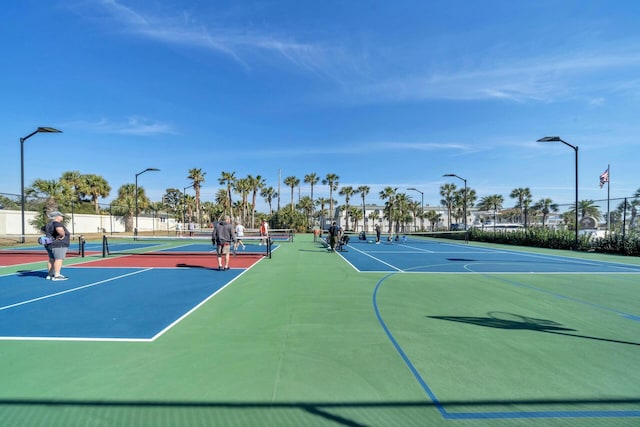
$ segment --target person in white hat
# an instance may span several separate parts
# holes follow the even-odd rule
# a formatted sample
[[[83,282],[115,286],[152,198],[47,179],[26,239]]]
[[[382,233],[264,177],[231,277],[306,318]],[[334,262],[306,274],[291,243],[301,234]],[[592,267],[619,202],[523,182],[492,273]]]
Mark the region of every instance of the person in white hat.
[[[69,279],[61,274],[61,268],[70,244],[70,233],[63,223],[64,215],[59,211],[54,211],[48,214],[49,222],[45,225],[45,230],[47,237],[51,237],[53,241],[45,246],[48,254],[48,271],[47,280],[58,281]]]

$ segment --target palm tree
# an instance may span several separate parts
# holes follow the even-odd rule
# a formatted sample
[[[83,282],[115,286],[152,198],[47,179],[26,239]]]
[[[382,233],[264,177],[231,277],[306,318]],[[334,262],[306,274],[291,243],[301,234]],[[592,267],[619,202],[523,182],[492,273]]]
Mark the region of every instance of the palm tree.
[[[218,179],[219,185],[226,185],[227,189],[227,195],[228,199],[225,205],[229,210],[230,216],[233,219],[233,212],[232,203],[233,205],[232,196],[232,186],[236,179],[235,175],[235,171],[233,172],[229,172],[221,171],[221,175]]]
[[[353,227],[357,232],[358,226],[358,221],[363,218],[363,211],[359,208],[354,206],[349,209],[349,213],[348,216],[349,216],[353,219],[354,223],[354,227]]]
[[[533,206],[533,210],[534,209],[542,213],[542,226],[545,227],[547,218],[550,212],[558,212],[558,204],[553,203],[552,199],[548,198],[542,198]]]
[[[52,180],[36,179],[31,186],[25,190],[25,194],[30,197],[34,197],[42,199],[46,199],[44,206],[44,211],[41,216],[40,216],[29,222],[37,228],[45,225],[47,221],[46,214],[59,209],[59,205],[66,205],[72,197],[70,188],[67,182],[60,180]]]
[[[494,219],[493,221],[495,226],[497,219],[497,212],[501,209],[503,205],[504,199],[502,195],[495,194],[483,197],[477,205],[478,209],[486,211],[493,210],[494,214]]]
[[[528,187],[520,188],[513,189],[510,194],[510,198],[517,199],[517,203],[516,207],[519,209],[520,215],[520,223],[524,223],[524,216],[525,208],[531,201],[531,193]]]
[[[503,204],[504,200],[502,195],[494,194],[495,195],[484,196],[478,203],[476,207],[481,210],[497,210],[501,209]]]
[[[475,190],[467,188],[465,196],[465,188],[461,188],[453,192],[453,198],[452,213],[456,221],[459,221],[460,218],[464,219],[465,212],[468,212],[470,207],[473,207],[477,198]],[[466,204],[466,210],[465,207],[465,202]]]
[[[328,173],[322,181],[323,185],[329,185],[329,203],[330,205],[329,210],[330,210],[329,214],[332,221],[335,217],[334,209],[333,202],[334,202],[333,195],[333,191],[338,189],[339,181],[339,176],[332,173]]]
[[[223,189],[219,189],[216,193],[216,194],[214,199],[217,205],[221,206],[223,210],[222,214],[227,211],[228,207],[229,199],[227,190]],[[218,219],[218,216],[213,219]]]
[[[82,196],[86,191],[85,180],[83,175],[78,171],[70,171],[62,173],[60,180],[67,184],[71,191],[73,200],[79,203],[82,201]]]
[[[463,188],[458,192],[460,199],[460,205],[461,207],[460,212],[460,216],[464,218],[465,210],[468,218],[469,213],[471,209],[475,204],[477,199],[477,194],[475,190],[471,188],[466,188],[466,197],[465,194],[465,189]],[[465,200],[466,202],[466,210],[465,207]],[[466,222],[465,220],[462,221]]]
[[[122,216],[125,223],[125,231],[129,232],[133,230],[133,221],[135,214],[136,201],[135,200],[136,188],[135,184],[124,184],[119,188],[117,197],[113,202],[113,210],[116,215]],[[137,190],[138,198],[138,208],[143,211],[149,207],[150,202],[145,193],[144,188],[138,186]]]
[[[239,204],[235,204],[234,207],[242,212],[241,221],[246,224],[247,217],[248,199],[248,195],[251,189],[249,179],[247,178],[240,178],[235,181],[232,187],[235,192],[241,195],[241,201]]]
[[[267,187],[262,189],[260,195],[264,198],[267,203],[269,207],[269,216],[271,216],[273,212],[272,209],[272,203],[273,199],[277,198],[278,194],[273,187]]]
[[[323,197],[319,197],[315,202],[316,206],[320,206],[320,210],[318,213],[318,220],[323,217],[323,221],[324,223],[324,218],[326,218],[326,211],[325,206],[329,203],[329,199]],[[325,224],[321,224],[322,227]]]
[[[369,194],[370,190],[370,187],[365,185],[360,185],[356,190],[357,193],[361,195],[362,201],[362,215],[364,216],[366,212],[365,203],[365,197]],[[363,230],[365,230],[366,226],[365,228],[366,223],[364,224],[363,225]]]
[[[192,219],[194,215],[195,203],[195,197],[189,194],[185,194],[184,197],[184,202],[186,214],[186,222],[191,223]]]
[[[84,175],[85,185],[83,191],[85,195],[89,196],[94,206],[95,212],[97,214],[99,213],[99,209],[98,198],[105,198],[109,196],[111,188],[107,181],[102,177],[98,175],[93,174]]]
[[[394,209],[392,211],[392,216],[396,223],[396,227],[395,230],[397,234],[402,231],[404,232],[407,224],[410,224],[413,218],[411,207],[411,198],[405,193],[398,193],[395,197]]]
[[[308,196],[304,196],[298,201],[297,208],[304,212],[307,219],[307,223],[306,226],[309,227],[309,219],[312,213],[314,206],[312,199]]]
[[[315,206],[314,199],[314,186],[318,183],[320,179],[315,172],[314,172],[307,174],[304,178],[304,182],[310,184],[310,194],[312,205]]]
[[[408,209],[412,212],[413,218],[413,223],[414,231],[418,229],[417,223],[417,219],[421,217],[421,202],[417,201],[410,200],[408,204]]]
[[[456,185],[452,183],[444,183],[440,188],[440,195],[443,197],[440,202],[442,205],[447,207],[448,223],[449,227],[451,227],[452,221],[451,222],[452,212],[455,202],[455,193],[457,189]]]
[[[192,181],[192,186],[195,192],[195,206],[197,221],[198,224],[201,225],[200,210],[201,212],[200,205],[201,202],[200,197],[201,184],[205,182],[205,178],[206,172],[202,172],[202,169],[198,168],[193,168],[189,170],[187,178]]]
[[[433,210],[431,210],[426,213],[426,218],[430,223],[431,227],[431,231],[435,231],[435,227],[440,220],[441,218],[441,214]]]
[[[264,188],[266,184],[266,180],[261,177],[261,175],[256,175],[254,178],[252,175],[248,175],[247,179],[249,183],[250,190],[252,193],[252,205],[253,207],[251,213],[251,219],[252,227],[255,227],[255,220],[256,200],[258,192]]]
[[[579,211],[580,219],[587,217],[592,217],[596,220],[601,220],[601,214],[599,208],[593,200],[583,200],[579,202],[578,207]]]
[[[393,228],[393,217],[392,212],[394,208],[395,199],[397,188],[390,187],[386,187],[381,191],[379,192],[379,196],[382,201],[386,200],[385,204],[384,211],[385,216],[389,222],[389,232],[392,232]]]
[[[294,209],[294,188],[298,185],[299,185],[300,181],[297,177],[293,176],[289,176],[284,179],[283,183],[288,186],[291,187],[291,212],[293,215]]]
[[[355,192],[352,186],[345,186],[340,189],[339,194],[345,197],[345,204],[344,209],[345,213],[349,213],[349,202],[351,197],[354,193]],[[350,216],[346,215],[345,229],[349,229],[349,217]]]

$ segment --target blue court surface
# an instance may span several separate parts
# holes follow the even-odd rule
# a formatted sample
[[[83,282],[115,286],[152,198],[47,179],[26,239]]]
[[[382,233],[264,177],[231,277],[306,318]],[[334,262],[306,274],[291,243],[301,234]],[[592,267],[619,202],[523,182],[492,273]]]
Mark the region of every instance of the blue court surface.
[[[70,280],[53,282],[45,279],[46,271],[31,271],[0,276],[0,339],[53,339],[149,341],[156,338],[199,305],[210,298],[244,272],[244,269],[233,269],[221,272],[205,268],[88,268],[66,267],[63,272],[69,276]]]
[[[348,244],[340,254],[359,272],[403,272],[432,273],[480,273],[489,274],[512,273],[593,273],[605,274],[640,273],[640,266],[623,263],[581,259],[563,256],[547,255],[509,249],[489,248],[464,243],[437,241],[409,240],[405,243],[399,242],[383,242],[379,244],[365,242]]]

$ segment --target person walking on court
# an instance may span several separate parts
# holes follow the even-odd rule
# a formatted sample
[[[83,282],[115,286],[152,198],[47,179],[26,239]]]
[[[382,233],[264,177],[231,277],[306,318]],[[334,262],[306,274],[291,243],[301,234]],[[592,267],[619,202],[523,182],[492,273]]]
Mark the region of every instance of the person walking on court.
[[[234,251],[237,251],[238,247],[242,246],[243,251],[245,249],[245,245],[242,241],[242,237],[244,237],[244,226],[238,221],[237,223],[236,221],[235,231],[236,239],[234,245]]]
[[[335,220],[328,229],[329,237],[329,250],[330,252],[334,252],[337,245],[339,239],[340,229],[336,224]]]
[[[262,223],[260,227],[260,236],[264,238],[260,240],[260,245],[264,244],[268,244],[269,228],[266,219],[263,219]]]
[[[212,240],[216,248],[218,267],[220,271],[229,269],[230,246],[235,240],[235,235],[234,230],[230,222],[230,217],[226,214],[215,226],[212,235]],[[223,268],[222,261],[223,255],[225,263]]]
[[[380,224],[376,224],[375,226],[376,240],[376,244],[380,244],[381,232]]]
[[[61,274],[61,269],[68,249],[70,244],[70,233],[63,223],[63,214],[58,211],[54,211],[48,214],[49,221],[45,226],[45,235],[53,240],[45,246],[48,254],[48,267],[47,280],[58,281],[69,279]]]

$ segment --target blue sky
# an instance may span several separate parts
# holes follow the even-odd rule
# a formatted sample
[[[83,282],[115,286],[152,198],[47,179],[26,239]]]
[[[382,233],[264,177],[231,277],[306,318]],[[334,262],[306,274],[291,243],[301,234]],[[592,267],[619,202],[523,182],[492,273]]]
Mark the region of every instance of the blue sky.
[[[639,187],[640,131],[640,3],[636,1],[394,1],[260,1],[24,0],[4,3],[0,39],[2,71],[0,82],[0,137],[4,146],[0,193],[20,192],[20,139],[42,125],[64,130],[62,134],[37,134],[25,143],[25,178],[27,186],[37,178],[53,179],[70,170],[101,175],[112,185],[111,201],[122,184],[134,182],[135,174],[151,166],[161,171],[140,175],[138,183],[153,200],[159,200],[167,187],[186,188],[189,168],[200,168],[207,173],[201,196],[210,201],[220,186],[217,181],[222,171],[235,171],[237,177],[259,174],[277,190],[279,177],[337,173],[341,186],[371,186],[368,202],[377,202],[379,190],[389,185],[420,199],[408,186],[424,191],[424,204],[439,205],[439,186],[450,181],[461,187],[463,181],[441,177],[450,172],[465,178],[479,197],[502,193],[507,207],[516,204],[508,195],[516,187],[530,187],[535,201],[547,197],[560,204],[574,200],[574,151],[560,143],[536,143],[541,136],[558,135],[579,149],[580,199],[607,199],[606,188],[600,190],[598,176],[611,164],[611,197],[631,196]],[[282,204],[290,202],[290,189],[281,185]],[[328,188],[319,184],[313,196],[328,196]],[[302,195],[308,195],[309,187],[302,183]]]

